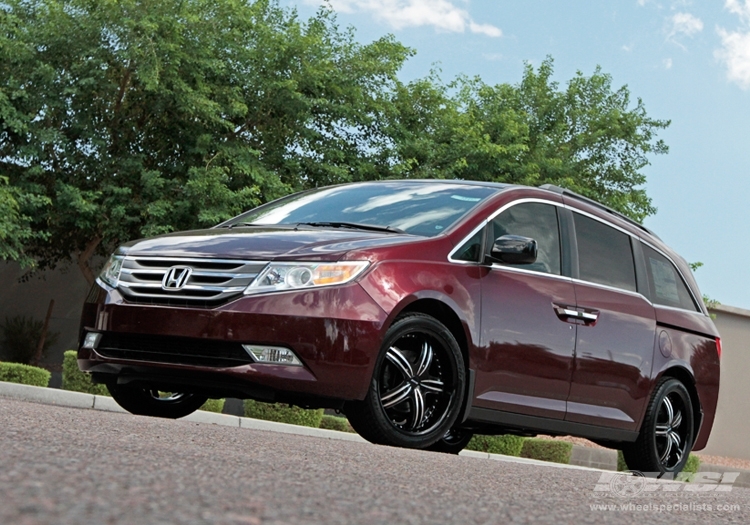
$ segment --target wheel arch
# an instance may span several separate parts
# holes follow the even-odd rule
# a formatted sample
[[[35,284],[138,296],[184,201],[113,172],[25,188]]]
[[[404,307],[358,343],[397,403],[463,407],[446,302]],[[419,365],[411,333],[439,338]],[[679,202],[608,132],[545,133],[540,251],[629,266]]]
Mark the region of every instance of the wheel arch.
[[[443,324],[454,336],[461,352],[464,362],[466,377],[465,393],[458,422],[464,422],[468,416],[469,410],[473,403],[474,387],[474,374],[470,366],[469,345],[470,338],[466,325],[454,310],[446,303],[434,298],[420,298],[404,306],[393,319],[394,320],[405,313],[411,313],[415,312],[429,315]]]
[[[468,337],[466,331],[466,327],[456,312],[446,303],[436,299],[430,298],[421,298],[407,304],[394,316],[393,320],[406,313],[422,313],[431,316],[443,324],[455,337],[461,351],[465,366],[468,371],[469,367],[469,350]]]
[[[673,366],[664,370],[657,379],[656,384],[663,378],[673,378],[681,382],[685,387],[690,395],[694,418],[694,435],[693,433],[694,445],[701,427],[703,416],[702,408],[695,381],[693,374],[687,368],[680,366]]]

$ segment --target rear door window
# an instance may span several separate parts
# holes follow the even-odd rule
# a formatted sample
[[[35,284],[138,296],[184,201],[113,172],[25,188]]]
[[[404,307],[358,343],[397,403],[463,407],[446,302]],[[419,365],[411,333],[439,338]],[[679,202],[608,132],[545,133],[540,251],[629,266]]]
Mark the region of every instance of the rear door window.
[[[575,224],[579,263],[579,276],[582,280],[631,291],[637,292],[635,268],[630,236],[599,221],[590,218],[578,213],[573,213]]]
[[[678,271],[668,259],[655,250],[644,244],[643,249],[646,260],[649,283],[651,289],[652,301],[656,304],[685,309],[692,311],[699,311],[687,287]]]

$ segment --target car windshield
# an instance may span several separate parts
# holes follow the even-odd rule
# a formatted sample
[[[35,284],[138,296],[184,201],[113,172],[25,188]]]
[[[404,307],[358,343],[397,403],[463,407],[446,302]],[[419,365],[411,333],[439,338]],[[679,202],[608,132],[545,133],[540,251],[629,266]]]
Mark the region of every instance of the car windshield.
[[[441,182],[405,182],[401,181],[353,184],[325,188],[295,194],[249,211],[221,225],[226,227],[245,225],[308,225],[312,227],[371,227],[378,227],[384,230],[402,231],[411,234],[423,236],[434,236],[448,228],[469,210],[501,188],[497,187]]]

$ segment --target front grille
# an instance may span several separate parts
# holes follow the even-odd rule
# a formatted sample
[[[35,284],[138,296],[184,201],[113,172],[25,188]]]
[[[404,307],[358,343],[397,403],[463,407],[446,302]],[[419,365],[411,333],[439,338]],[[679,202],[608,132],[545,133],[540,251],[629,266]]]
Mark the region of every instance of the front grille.
[[[166,363],[212,367],[231,367],[255,362],[239,343],[213,340],[134,334],[112,333],[104,333],[96,349],[97,353],[105,357],[146,362]]]
[[[120,275],[118,287],[128,301],[140,304],[153,304],[173,306],[210,307],[219,305],[242,293],[268,263],[259,261],[174,258],[150,257],[128,257],[124,259]],[[167,288],[162,285],[168,272],[174,267],[191,269],[185,282],[180,282],[179,287]]]

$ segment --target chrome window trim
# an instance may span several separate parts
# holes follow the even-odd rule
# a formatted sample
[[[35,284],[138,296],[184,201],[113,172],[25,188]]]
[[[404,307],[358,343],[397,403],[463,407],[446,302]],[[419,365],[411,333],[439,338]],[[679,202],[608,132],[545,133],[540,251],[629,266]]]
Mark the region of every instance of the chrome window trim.
[[[605,219],[570,205],[541,198],[523,198],[506,204],[491,214],[459,242],[456,246],[448,255],[448,262],[456,264],[473,265],[482,265],[478,262],[457,260],[452,258],[458,250],[472,237],[485,227],[501,213],[513,206],[524,203],[537,203],[548,204],[569,210],[574,213],[579,213],[623,233],[636,240],[642,242],[666,258],[678,272],[695,303],[700,306],[703,301],[698,301],[682,272],[671,257],[639,235],[633,233]],[[580,279],[575,279],[550,273],[492,264],[491,268],[509,269],[523,273],[539,275],[547,275],[567,279],[575,283],[587,284],[614,291],[618,291],[643,298],[650,305],[663,307],[691,313],[695,313],[707,316],[706,312],[655,304],[642,293]]]
[[[703,317],[707,317],[703,312],[699,311],[691,310],[687,310],[683,308],[681,308],[655,303],[654,306],[656,308],[660,308],[672,310],[682,312],[687,312],[687,313],[699,315]]]
[[[648,298],[646,296],[639,292],[611,286],[584,280],[580,279],[572,279],[574,284],[578,284],[585,285],[607,290],[626,294],[634,297],[638,297],[646,301],[649,305],[654,306],[654,303]]]
[[[544,276],[573,283],[571,282],[575,281],[570,277],[562,275],[545,272],[534,270],[525,269],[513,266],[507,266],[493,263],[490,267],[491,270],[498,270],[507,271],[525,274],[529,274],[539,276]]]
[[[550,204],[555,206],[562,207],[563,204],[545,199],[537,198],[522,198],[508,203],[497,210],[490,215],[479,225],[460,241],[448,255],[448,262],[463,264],[481,264],[474,261],[464,261],[453,259],[453,255],[470,239],[489,224],[496,217],[507,209],[518,204],[529,203],[535,203]],[[534,272],[539,273],[546,274],[546,272]]]
[[[578,213],[612,228],[636,240],[641,242],[661,255],[670,262],[679,275],[696,305],[701,305],[704,301],[698,301],[692,288],[688,285],[684,275],[671,257],[639,235],[633,233],[607,220],[588,212],[567,204],[539,198],[530,197],[509,202],[491,214],[459,242],[448,255],[448,262],[456,264],[471,264],[478,265],[482,263],[474,261],[460,261],[452,258],[456,252],[470,239],[489,224],[496,217],[512,206],[529,202],[534,202],[542,204],[548,204],[569,210],[574,213]],[[535,275],[548,275],[569,280],[574,283],[587,284],[608,290],[616,291],[643,298],[650,305],[703,315],[704,317],[708,315],[702,310],[689,310],[672,306],[660,305],[652,302],[648,297],[637,291],[628,290],[581,279],[575,279],[561,275],[533,270],[526,270],[510,266],[505,266],[492,263],[491,268],[500,268]]]

